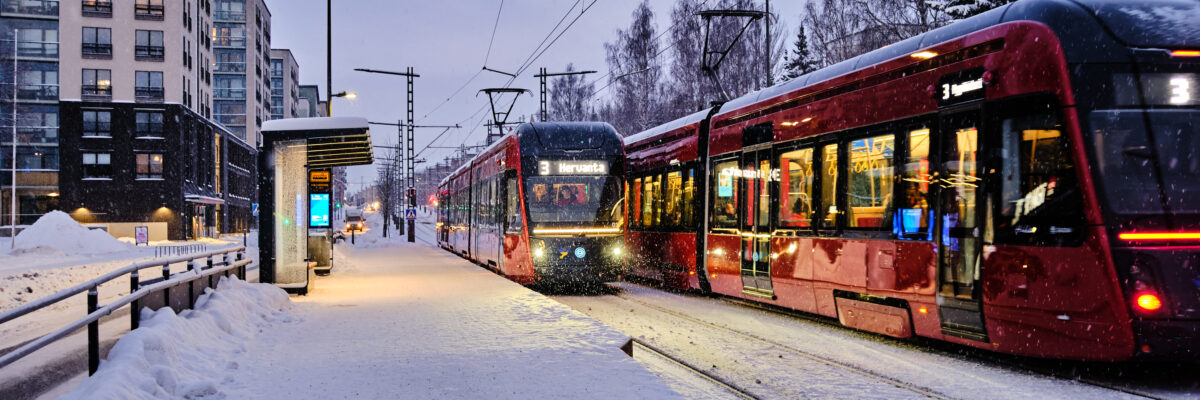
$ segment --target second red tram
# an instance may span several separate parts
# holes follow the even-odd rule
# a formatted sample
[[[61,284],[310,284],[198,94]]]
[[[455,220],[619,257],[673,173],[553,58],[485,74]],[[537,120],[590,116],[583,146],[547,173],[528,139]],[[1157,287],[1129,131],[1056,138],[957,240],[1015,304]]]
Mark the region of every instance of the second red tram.
[[[546,280],[561,282],[600,282],[616,280],[620,272],[623,256],[621,226],[624,220],[623,195],[624,154],[621,138],[607,123],[527,123],[522,124],[445,178],[439,185],[438,243],[443,248],[488,267],[524,285]]]
[[[1195,1],[1024,0],[863,55],[627,138],[629,222],[625,246],[640,257],[629,259],[629,273],[685,289],[707,291],[837,318],[843,325],[898,337],[922,336],[1011,354],[1085,360],[1119,360],[1143,356],[1196,360],[1200,342],[1200,129],[1200,33],[1193,26],[1172,26],[1163,18],[1200,13]]]

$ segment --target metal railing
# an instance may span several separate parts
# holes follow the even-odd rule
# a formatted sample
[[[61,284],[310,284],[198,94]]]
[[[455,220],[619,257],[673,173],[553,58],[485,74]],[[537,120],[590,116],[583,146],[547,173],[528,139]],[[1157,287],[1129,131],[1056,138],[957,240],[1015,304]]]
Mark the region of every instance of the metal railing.
[[[99,366],[100,352],[99,320],[125,306],[130,305],[130,329],[138,329],[141,306],[154,309],[168,306],[181,309],[193,308],[198,297],[207,288],[216,288],[216,278],[233,274],[244,279],[246,267],[252,261],[245,258],[245,247],[238,246],[233,248],[169,258],[144,261],[113,271],[91,280],[0,314],[0,325],[7,322],[59,303],[81,293],[87,293],[87,315],[82,318],[24,344],[0,357],[0,368],[5,367],[49,345],[70,335],[86,326],[88,339],[89,376],[94,374]],[[130,293],[106,305],[100,306],[98,290],[101,285],[127,275],[129,276]],[[161,277],[141,281],[138,274],[142,269],[161,268]],[[186,270],[172,274],[170,270],[171,264],[186,263]],[[185,288],[187,297],[186,301],[178,301],[172,296]]]
[[[205,252],[207,249],[206,244],[200,243],[194,243],[196,244],[176,245],[155,245],[155,257],[174,256],[179,256],[188,254]]]

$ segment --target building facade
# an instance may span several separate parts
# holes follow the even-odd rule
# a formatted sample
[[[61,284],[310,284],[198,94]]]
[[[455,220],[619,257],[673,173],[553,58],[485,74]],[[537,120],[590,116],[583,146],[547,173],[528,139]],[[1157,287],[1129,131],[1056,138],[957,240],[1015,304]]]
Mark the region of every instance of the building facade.
[[[269,62],[271,58],[270,51],[270,14],[264,0],[209,0],[214,8],[212,33],[215,64],[213,79],[215,120],[256,149],[261,145],[261,124],[270,118]]]
[[[16,224],[30,224],[43,214],[59,207],[58,173],[60,169],[59,110],[59,30],[58,26],[59,2],[47,0],[0,0],[0,105],[0,168],[0,225],[8,225],[12,216],[13,174],[16,173]],[[14,105],[16,109],[16,164],[14,169],[12,151],[14,145],[13,124]],[[14,76],[14,61],[17,70]]]
[[[301,117],[315,117],[320,116],[318,112],[318,104],[320,100],[319,86],[315,85],[302,85],[299,87],[300,105],[299,113]]]
[[[61,2],[59,20],[61,65],[71,66],[60,71],[59,109],[60,137],[59,207],[81,222],[110,223],[166,222],[171,240],[210,237],[249,228],[253,204],[256,147],[214,121],[216,92],[213,66],[215,50],[213,1],[207,0],[164,1],[160,0],[113,1],[85,0]]]
[[[271,49],[270,69],[271,119],[297,118],[301,117],[301,106],[299,83],[299,67],[294,56],[290,50],[284,49]]]

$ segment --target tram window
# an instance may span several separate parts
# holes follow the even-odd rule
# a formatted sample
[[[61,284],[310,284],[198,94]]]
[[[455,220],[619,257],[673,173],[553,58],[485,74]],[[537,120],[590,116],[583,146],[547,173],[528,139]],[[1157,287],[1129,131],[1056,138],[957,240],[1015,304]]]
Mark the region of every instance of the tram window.
[[[694,203],[693,205],[695,186],[694,178],[695,169],[685,169],[686,178],[682,181],[682,198],[680,206],[682,215],[680,223],[681,228],[686,231],[692,231],[694,224]]]
[[[642,201],[643,201],[642,214],[642,225],[645,227],[650,227],[654,226],[655,218],[654,207],[656,200],[656,195],[655,195],[657,183],[654,176],[649,176],[644,179]]]
[[[994,224],[998,241],[1017,244],[1053,244],[1079,237],[1083,220],[1081,199],[1077,184],[1075,168],[1069,143],[1056,114],[1047,106],[1045,111],[1004,118],[1000,121],[1001,138],[999,182],[1000,190],[999,210]]]
[[[713,169],[714,173],[714,182],[712,186],[712,202],[710,212],[712,217],[711,224],[712,228],[737,229],[737,185],[740,172],[737,160],[717,163]]]
[[[641,224],[642,208],[642,203],[641,199],[642,191],[642,178],[636,178],[634,181],[631,189],[628,194],[632,199],[629,203],[629,207],[632,215],[630,225],[631,227],[635,227]]]
[[[908,131],[908,151],[903,167],[901,186],[902,191],[898,209],[894,219],[893,230],[899,238],[908,239],[928,239],[929,225],[931,218],[928,196],[931,181],[929,157],[930,145],[930,130],[925,128]]]
[[[837,194],[838,160],[838,144],[829,144],[822,147],[822,162],[821,167],[822,173],[820,204],[816,211],[820,219],[822,228],[828,229],[832,229],[836,227],[838,211],[839,212],[836,201]]]
[[[663,197],[662,224],[666,227],[677,227],[680,223],[682,219],[682,173],[678,171],[667,173],[665,177],[665,189]]]
[[[894,178],[894,158],[895,140],[893,135],[883,135],[851,141],[848,151],[848,176],[847,227],[852,228],[880,228],[885,226],[885,220],[889,222]]]
[[[788,152],[780,155],[780,165],[783,169],[780,178],[780,185],[782,193],[780,204],[780,227],[809,227],[811,223],[814,172],[812,161],[813,149],[807,148]]]
[[[506,201],[506,229],[508,234],[518,234],[522,231],[523,225],[523,220],[521,212],[518,182],[514,173],[510,173],[505,179]]]

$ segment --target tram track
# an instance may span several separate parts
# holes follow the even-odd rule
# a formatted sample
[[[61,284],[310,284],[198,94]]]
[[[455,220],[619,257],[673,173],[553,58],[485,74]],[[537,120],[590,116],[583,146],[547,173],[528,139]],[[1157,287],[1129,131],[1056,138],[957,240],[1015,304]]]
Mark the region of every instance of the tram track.
[[[918,346],[924,351],[934,352],[938,355],[972,361],[983,361],[1010,370],[1075,382],[1093,387],[1110,390],[1145,399],[1165,400],[1171,398],[1104,381],[1083,376],[1075,372],[1079,368],[1074,366],[1057,368],[1039,365],[1015,356],[997,354],[947,343],[929,341],[919,337],[910,340],[881,336],[877,338],[892,343],[901,343]],[[834,366],[844,367],[853,372],[881,379],[898,386],[937,398],[954,398],[939,393],[934,390],[910,384],[864,369],[823,356],[810,353],[760,336],[706,321],[676,311],[635,299],[623,294],[617,294],[616,297],[665,313],[710,327],[731,332],[788,350]],[[718,296],[717,299],[728,304],[755,309],[819,324],[830,328],[857,333],[861,331],[846,327],[827,317],[808,314],[726,296]]]
[[[929,388],[902,381],[861,367],[800,349],[764,337],[693,317],[684,313],[635,299],[618,292],[615,297],[662,313],[716,330],[727,332],[748,339],[777,348],[821,364],[874,380],[929,398],[951,400],[956,398]],[[670,356],[666,353],[657,352],[665,356]],[[696,368],[688,366],[691,370]]]
[[[721,388],[738,397],[751,400],[759,400],[760,398],[754,395],[745,389],[733,383],[728,382],[724,379],[708,372],[691,364],[639,339],[631,339],[634,345],[634,351],[642,351],[661,359]]]

